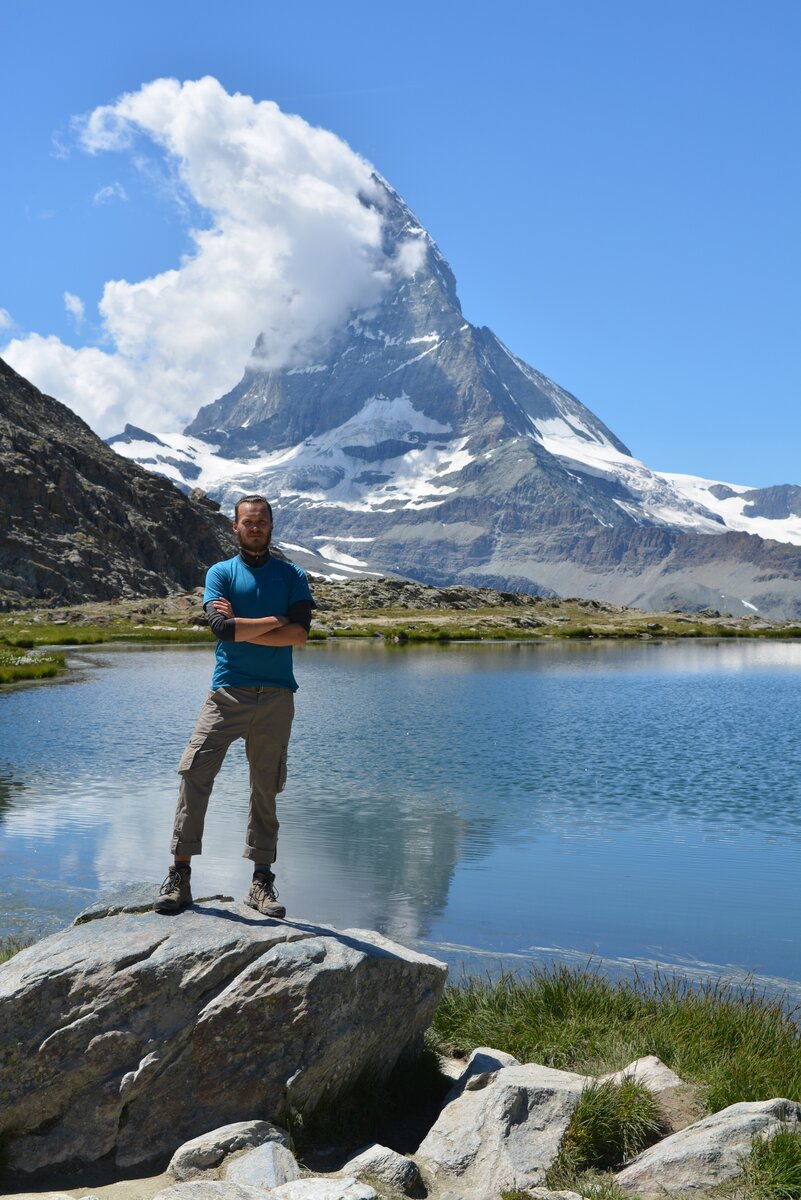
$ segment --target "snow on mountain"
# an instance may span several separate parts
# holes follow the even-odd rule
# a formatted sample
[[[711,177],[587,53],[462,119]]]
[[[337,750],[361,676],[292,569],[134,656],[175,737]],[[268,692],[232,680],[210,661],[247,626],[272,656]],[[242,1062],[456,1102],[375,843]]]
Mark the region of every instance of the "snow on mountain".
[[[689,500],[706,508],[717,515],[725,524],[727,528],[759,535],[764,538],[801,546],[801,487],[793,485],[780,485],[771,488],[755,489],[746,486],[711,480],[686,474],[658,473],[660,477]],[[767,508],[766,499],[780,496],[785,501]]]

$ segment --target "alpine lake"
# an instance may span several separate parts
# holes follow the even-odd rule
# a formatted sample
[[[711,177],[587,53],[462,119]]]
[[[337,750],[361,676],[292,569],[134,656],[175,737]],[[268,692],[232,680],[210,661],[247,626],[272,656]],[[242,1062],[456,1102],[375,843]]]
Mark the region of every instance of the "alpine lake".
[[[752,979],[757,986],[801,1001],[801,641],[528,642],[396,646],[371,639],[330,639],[295,652],[298,691],[286,789],[279,798],[280,838],[276,883],[289,917],[376,930],[450,962],[453,975],[526,970],[533,962],[593,963],[614,976],[661,969],[695,978]],[[108,645],[69,651],[66,677],[0,692],[0,937],[37,938],[61,928],[90,903],[134,881],[152,882],[154,897],[170,863],[169,845],[178,779],[176,767],[211,678],[213,647]],[[251,867],[241,856],[249,784],[242,743],[229,751],[210,803],[202,856],[193,863],[193,894],[245,895]]]

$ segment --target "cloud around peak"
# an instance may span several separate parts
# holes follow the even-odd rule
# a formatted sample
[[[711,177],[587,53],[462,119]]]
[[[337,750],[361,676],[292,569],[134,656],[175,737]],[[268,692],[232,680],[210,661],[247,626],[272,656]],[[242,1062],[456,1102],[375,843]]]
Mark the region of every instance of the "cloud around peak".
[[[351,311],[375,305],[396,274],[410,274],[420,266],[423,250],[418,238],[401,245],[393,258],[383,249],[382,196],[371,165],[334,134],[281,111],[275,103],[227,93],[216,79],[208,77],[190,83],[161,78],[72,122],[78,145],[91,155],[120,150],[135,157],[142,138],[155,145],[170,168],[176,186],[175,205],[185,211],[187,196],[204,214],[204,227],[191,230],[191,250],[177,267],[137,281],[109,280],[98,307],[103,336],[97,345],[72,348],[55,337],[32,332],[9,343],[2,353],[14,368],[69,405],[102,434],[114,433],[128,420],[153,428],[174,428],[236,383],[260,334],[260,359],[266,368],[302,364]]]

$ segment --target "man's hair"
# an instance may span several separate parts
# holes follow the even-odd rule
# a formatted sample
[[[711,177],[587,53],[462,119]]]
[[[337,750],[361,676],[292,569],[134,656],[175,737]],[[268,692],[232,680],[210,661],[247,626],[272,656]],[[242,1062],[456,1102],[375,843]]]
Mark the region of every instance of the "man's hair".
[[[242,497],[236,502],[234,512],[234,521],[238,522],[239,507],[243,504],[260,504],[266,507],[271,521],[273,517],[271,505],[262,495],[247,495]]]

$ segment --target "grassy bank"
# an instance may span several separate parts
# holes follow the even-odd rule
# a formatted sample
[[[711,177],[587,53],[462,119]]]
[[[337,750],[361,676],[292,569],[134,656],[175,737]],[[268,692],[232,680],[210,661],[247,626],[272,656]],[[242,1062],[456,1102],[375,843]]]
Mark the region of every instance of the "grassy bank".
[[[512,1053],[519,1059],[594,1076],[616,1070],[642,1055],[656,1054],[686,1082],[698,1085],[706,1108],[711,1113],[733,1103],[782,1096],[801,1101],[801,1037],[796,1012],[789,1012],[780,1000],[755,990],[712,982],[698,987],[677,975],[611,982],[599,972],[555,965],[552,969],[535,969],[527,979],[506,974],[496,981],[471,978],[449,986],[437,1012],[432,1033],[434,1046],[441,1051],[468,1053],[476,1046],[487,1045]]]
[[[32,680],[52,678],[66,671],[65,655],[58,653],[32,653],[25,650],[13,649],[0,645],[0,685]]]
[[[801,626],[790,622],[769,621],[754,616],[733,618],[708,609],[694,615],[677,611],[652,613],[592,600],[554,598],[462,588],[440,589],[418,584],[354,581],[336,584],[314,581],[314,592],[318,603],[310,641],[347,638],[374,639],[393,646],[489,641],[575,642],[596,640],[637,641],[687,639],[801,639]],[[202,589],[189,593],[157,598],[97,601],[65,608],[32,608],[0,615],[0,683],[52,676],[65,668],[58,654],[45,659],[18,653],[44,647],[97,645],[107,643],[181,644],[214,643],[202,610]]]
[[[513,1053],[518,1059],[594,1076],[614,1072],[641,1056],[656,1054],[686,1082],[692,1120],[739,1102],[783,1097],[801,1101],[801,1035],[796,1012],[755,989],[710,982],[700,986],[676,976],[611,982],[599,972],[557,966],[534,970],[525,980],[507,974],[497,981],[471,978],[448,987],[435,1017],[429,1044],[442,1053],[466,1054],[481,1044]],[[627,1194],[615,1185],[612,1174],[636,1153],[669,1132],[668,1119],[646,1089],[632,1081],[591,1085],[584,1093],[546,1182],[549,1187],[576,1191],[589,1200],[625,1200]],[[801,1135],[794,1131],[768,1144],[756,1142],[737,1183],[719,1193],[737,1200],[801,1200]],[[507,1200],[526,1200],[527,1192],[507,1193]]]
[[[801,1100],[801,1033],[795,1015],[778,1001],[752,989],[663,977],[611,983],[601,972],[553,966],[522,979],[508,975],[498,980],[467,978],[448,987],[427,1037],[426,1053],[414,1064],[402,1064],[388,1083],[364,1079],[346,1095],[318,1107],[308,1118],[293,1114],[293,1131],[304,1159],[311,1164],[337,1146],[344,1154],[374,1140],[411,1154],[435,1117],[450,1083],[437,1072],[437,1055],[465,1057],[479,1045],[505,1050],[520,1059],[593,1076],[615,1071],[647,1053],[659,1055],[688,1085],[670,1109],[635,1079],[590,1083],[584,1091],[545,1182],[547,1187],[574,1191],[590,1200],[630,1200],[614,1181],[614,1174],[631,1158],[675,1129],[737,1101],[781,1097]],[[723,1200],[801,1200],[801,1133],[790,1131],[766,1143],[756,1141],[738,1180],[715,1193]],[[523,1190],[504,1193],[503,1200],[529,1200],[530,1193]]]
[[[210,630],[178,625],[169,626],[153,622],[147,625],[124,618],[96,623],[84,620],[50,620],[37,613],[32,616],[28,614],[12,614],[0,617],[0,685],[51,678],[64,673],[67,668],[65,654],[51,651],[43,652],[38,648],[55,646],[74,647],[87,646],[113,642],[148,643],[178,643],[213,642]]]

